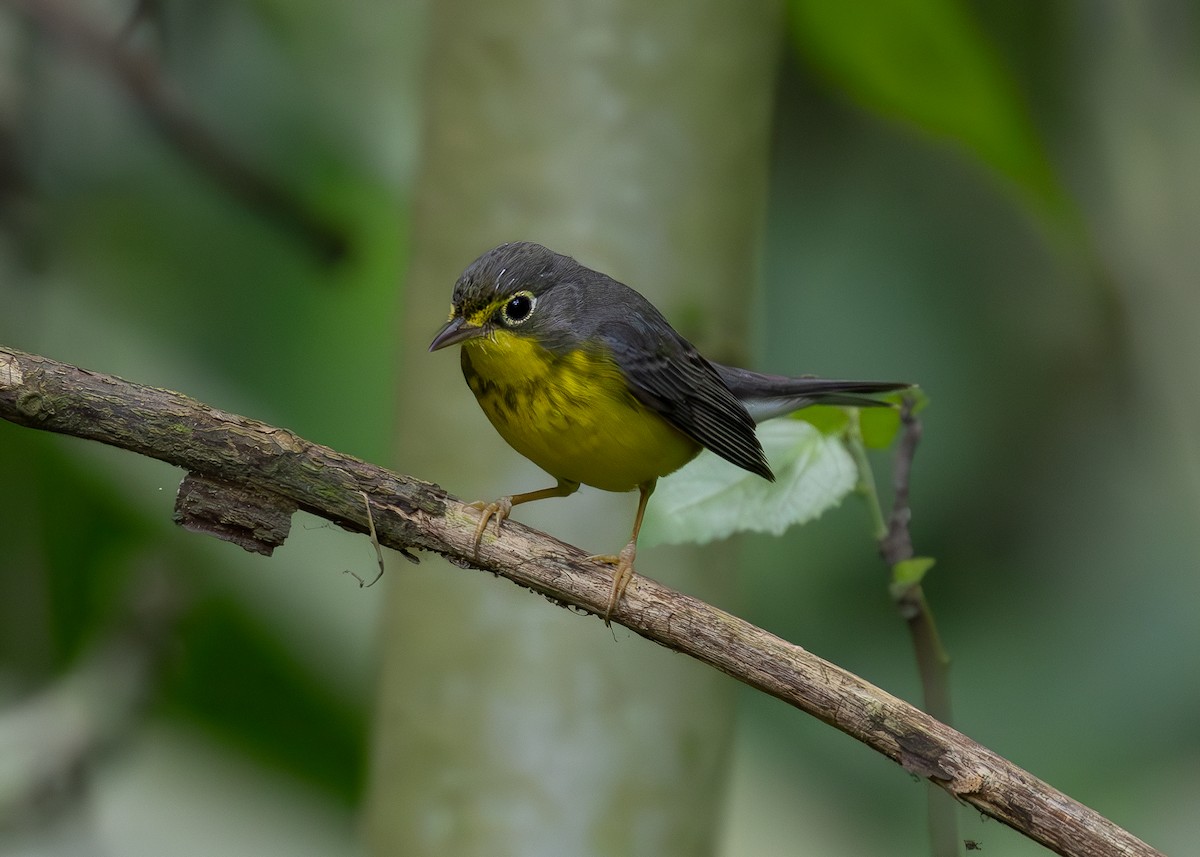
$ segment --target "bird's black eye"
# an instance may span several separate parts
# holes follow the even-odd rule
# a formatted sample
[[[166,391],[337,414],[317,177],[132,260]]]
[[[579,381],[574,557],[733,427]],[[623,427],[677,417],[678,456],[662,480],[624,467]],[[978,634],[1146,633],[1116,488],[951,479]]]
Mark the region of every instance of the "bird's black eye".
[[[532,312],[536,302],[534,295],[529,292],[520,292],[509,299],[502,309],[504,323],[511,325],[518,325],[528,319]]]

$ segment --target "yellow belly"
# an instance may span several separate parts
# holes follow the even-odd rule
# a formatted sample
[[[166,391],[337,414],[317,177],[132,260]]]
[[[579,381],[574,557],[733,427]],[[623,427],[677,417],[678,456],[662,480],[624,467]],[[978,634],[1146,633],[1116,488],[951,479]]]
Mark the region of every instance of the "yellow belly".
[[[700,446],[634,398],[612,360],[578,351],[559,357],[526,338],[499,329],[493,336],[463,342],[462,363],[466,379],[487,417],[509,445],[553,476],[611,491],[627,491],[677,469],[699,453]]]

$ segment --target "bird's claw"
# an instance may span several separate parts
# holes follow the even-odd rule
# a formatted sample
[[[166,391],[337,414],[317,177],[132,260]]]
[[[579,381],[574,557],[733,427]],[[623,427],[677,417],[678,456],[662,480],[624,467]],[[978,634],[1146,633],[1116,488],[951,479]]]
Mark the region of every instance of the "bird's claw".
[[[609,601],[603,616],[605,625],[609,627],[612,614],[616,608],[635,572],[634,567],[634,562],[636,555],[636,541],[631,541],[616,555],[595,555],[587,557],[587,559],[617,566],[615,570]]]
[[[477,501],[467,504],[470,508],[480,509],[481,515],[475,531],[473,540],[475,551],[477,552],[487,525],[490,520],[495,519],[495,529],[498,537],[502,522],[511,515],[512,507],[511,497],[505,496],[491,502]]]

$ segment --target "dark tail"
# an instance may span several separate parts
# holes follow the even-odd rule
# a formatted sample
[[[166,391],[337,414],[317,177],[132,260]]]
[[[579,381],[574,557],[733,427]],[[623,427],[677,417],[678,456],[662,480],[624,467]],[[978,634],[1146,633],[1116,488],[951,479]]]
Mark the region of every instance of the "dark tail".
[[[743,404],[756,422],[787,414],[813,404],[822,404],[861,407],[878,406],[888,404],[867,396],[900,390],[910,387],[909,383],[842,380],[771,375],[734,367],[713,363],[725,384]]]

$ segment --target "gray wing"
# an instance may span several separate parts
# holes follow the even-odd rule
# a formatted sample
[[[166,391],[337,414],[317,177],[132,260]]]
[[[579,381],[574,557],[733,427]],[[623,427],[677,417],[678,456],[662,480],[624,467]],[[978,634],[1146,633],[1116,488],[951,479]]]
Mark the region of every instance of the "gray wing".
[[[725,384],[717,370],[688,342],[676,333],[647,301],[651,316],[644,309],[619,320],[609,320],[596,331],[623,373],[635,398],[659,414],[678,430],[732,463],[769,480],[775,480],[755,432],[755,423],[746,409]]]

